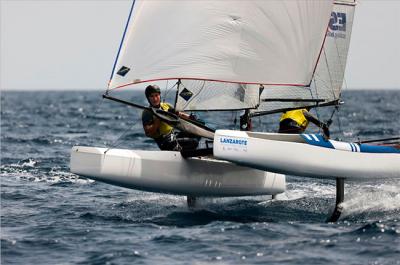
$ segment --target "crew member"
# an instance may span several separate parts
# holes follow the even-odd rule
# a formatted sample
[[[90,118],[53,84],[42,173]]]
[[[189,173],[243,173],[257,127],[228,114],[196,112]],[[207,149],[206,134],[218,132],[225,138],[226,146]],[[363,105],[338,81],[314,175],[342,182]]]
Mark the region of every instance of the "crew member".
[[[303,109],[298,109],[287,111],[283,113],[280,119],[279,133],[290,133],[294,134],[303,133],[306,129],[311,121],[313,123],[317,126],[321,128],[326,138],[329,138],[330,134],[329,130],[328,125],[320,121],[314,116],[309,112],[309,108],[305,108]]]
[[[180,151],[184,148],[190,148],[195,149],[198,145],[199,141],[199,137],[194,137],[186,133],[182,132],[176,135],[172,126],[156,117],[151,110],[145,109],[142,114],[142,120],[143,126],[146,136],[154,139],[158,146],[161,150],[165,150]],[[188,114],[181,112],[176,112],[173,107],[173,106],[168,103],[161,102],[160,88],[156,85],[150,85],[146,87],[145,94],[147,99],[149,103],[151,108],[156,108],[176,114],[180,117],[187,118],[191,118]]]

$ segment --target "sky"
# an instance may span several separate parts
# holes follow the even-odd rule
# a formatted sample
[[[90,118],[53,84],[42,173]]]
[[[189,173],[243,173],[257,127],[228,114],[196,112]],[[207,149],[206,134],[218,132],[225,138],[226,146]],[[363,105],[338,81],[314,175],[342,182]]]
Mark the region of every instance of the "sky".
[[[68,1],[52,0],[0,0],[0,90],[33,90],[37,89],[54,90],[79,89],[106,89],[131,4],[131,0],[72,0]],[[374,89],[379,88],[400,89],[400,0],[359,0],[356,8],[353,31],[345,77],[346,82],[345,89]]]

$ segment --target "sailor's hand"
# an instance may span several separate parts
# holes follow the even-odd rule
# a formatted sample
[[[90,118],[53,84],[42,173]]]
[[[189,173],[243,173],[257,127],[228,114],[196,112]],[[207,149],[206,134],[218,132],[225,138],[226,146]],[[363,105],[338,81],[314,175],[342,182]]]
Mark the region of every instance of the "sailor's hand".
[[[191,120],[197,120],[198,119],[197,116],[198,115],[196,115],[192,113],[191,113],[189,117]]]
[[[182,112],[178,112],[176,113],[179,117],[183,118],[190,119],[190,116],[186,113]]]
[[[327,124],[322,124],[322,129],[325,137],[328,138],[330,137],[330,133],[329,128]]]

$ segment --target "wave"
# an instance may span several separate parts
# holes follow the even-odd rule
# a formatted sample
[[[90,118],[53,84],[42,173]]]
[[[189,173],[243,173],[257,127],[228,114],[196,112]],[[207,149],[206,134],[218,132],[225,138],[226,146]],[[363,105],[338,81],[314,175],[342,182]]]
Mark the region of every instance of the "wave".
[[[16,164],[4,165],[0,167],[1,171],[0,176],[1,177],[9,179],[13,179],[17,181],[38,182],[42,182],[46,183],[55,184],[70,183],[83,185],[93,183],[94,181],[89,179],[83,178],[68,171],[63,171],[62,168],[57,166],[49,168],[38,167],[38,161],[31,159],[29,159]]]
[[[378,218],[375,220],[386,220],[395,219],[400,217],[400,181],[389,181],[385,183],[375,184],[367,184],[363,185],[361,184],[353,185],[345,194],[345,200],[342,204],[344,210],[343,215],[344,218],[359,218],[361,214],[367,218]]]
[[[13,136],[3,137],[2,140],[3,143],[7,143],[11,144],[16,143],[26,143],[30,145],[31,143],[43,145],[48,145],[52,143],[51,136],[46,136],[28,137],[24,137],[20,135],[16,136]]]

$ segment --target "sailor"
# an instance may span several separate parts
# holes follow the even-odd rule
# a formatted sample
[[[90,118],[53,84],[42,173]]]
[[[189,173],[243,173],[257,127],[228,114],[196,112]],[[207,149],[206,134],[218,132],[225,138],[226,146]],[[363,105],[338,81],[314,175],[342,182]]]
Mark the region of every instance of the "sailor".
[[[146,136],[154,139],[160,149],[163,150],[180,151],[187,148],[195,149],[198,145],[199,141],[199,137],[193,137],[193,136],[183,132],[176,134],[172,126],[156,117],[151,110],[145,109],[142,114],[142,120],[143,126]],[[150,85],[146,87],[145,92],[146,97],[149,103],[151,108],[157,108],[169,112],[173,113],[179,116],[179,117],[190,118],[188,114],[181,112],[177,112],[170,103],[161,102],[160,88],[156,85]]]
[[[321,128],[326,138],[329,138],[330,134],[329,129],[327,124],[320,121],[314,116],[309,112],[309,108],[304,108],[302,109],[298,109],[287,111],[283,113],[280,119],[279,133],[289,133],[294,134],[303,133],[309,125],[309,121],[313,123],[320,128]]]

